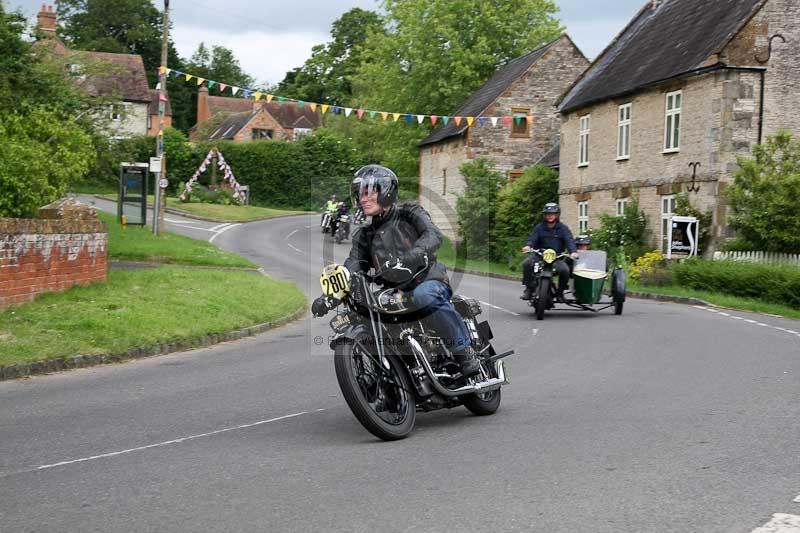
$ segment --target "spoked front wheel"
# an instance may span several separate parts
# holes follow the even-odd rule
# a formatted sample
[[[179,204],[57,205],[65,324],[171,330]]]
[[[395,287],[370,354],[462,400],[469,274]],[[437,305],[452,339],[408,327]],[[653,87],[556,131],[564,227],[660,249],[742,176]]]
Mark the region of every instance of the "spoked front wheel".
[[[392,356],[387,356],[388,368],[381,364],[377,354],[372,354],[359,342],[339,344],[335,350],[334,360],[337,379],[344,398],[354,415],[367,430],[377,437],[387,441],[405,438],[413,430],[416,414],[415,399],[413,393],[413,386],[404,366]]]

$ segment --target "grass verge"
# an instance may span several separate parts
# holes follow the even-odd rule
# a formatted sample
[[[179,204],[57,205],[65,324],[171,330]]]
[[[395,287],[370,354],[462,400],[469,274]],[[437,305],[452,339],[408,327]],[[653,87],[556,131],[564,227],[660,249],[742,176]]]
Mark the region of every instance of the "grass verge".
[[[708,302],[717,306],[753,312],[778,315],[795,319],[800,319],[800,311],[786,306],[770,303],[755,299],[744,298],[706,291],[695,290],[677,286],[648,286],[629,282],[627,290],[671,296],[697,298]]]
[[[521,271],[511,269],[507,264],[494,262],[486,260],[469,258],[464,259],[457,257],[455,248],[453,244],[449,239],[445,238],[438,252],[437,259],[451,269],[457,267],[463,269],[478,272],[505,275],[522,278]]]
[[[177,264],[253,268],[257,266],[240,256],[223,250],[208,242],[190,238],[167,232],[161,237],[154,236],[149,227],[133,226],[121,227],[113,215],[98,211],[98,217],[109,223],[109,259],[116,260],[143,261]]]
[[[292,284],[275,280],[250,272],[234,272],[171,266],[150,269],[110,271],[107,283],[74,288],[62,293],[44,294],[31,303],[0,311],[0,366],[66,356],[124,352],[132,348],[192,339],[267,322],[288,315],[306,305],[305,296]]]
[[[189,215],[197,216],[220,222],[245,222],[298,214],[314,214],[311,212],[277,209],[250,205],[227,205],[204,203],[184,203],[174,197],[166,197],[167,207]],[[101,194],[99,196],[107,200],[117,202],[117,195]],[[148,195],[148,206],[152,207],[154,200],[154,195]]]

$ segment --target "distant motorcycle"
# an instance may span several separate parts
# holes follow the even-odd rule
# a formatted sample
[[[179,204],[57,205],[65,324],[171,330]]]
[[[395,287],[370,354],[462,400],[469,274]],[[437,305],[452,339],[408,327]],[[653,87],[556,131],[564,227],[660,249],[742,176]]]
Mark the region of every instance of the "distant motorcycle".
[[[339,244],[344,240],[349,239],[350,231],[350,216],[346,214],[341,214],[336,222],[336,228],[334,236],[334,239],[337,244]]]
[[[322,233],[327,233],[332,231],[334,223],[334,213],[330,212],[326,212],[322,215],[320,224]]]
[[[404,439],[413,429],[417,410],[427,411],[463,405],[476,415],[491,415],[498,409],[501,401],[501,386],[507,384],[502,358],[514,354],[513,350],[497,354],[490,342],[493,336],[488,321],[478,322],[477,316],[482,312],[479,301],[454,295],[452,301],[468,328],[473,346],[481,362],[480,374],[464,378],[444,339],[426,322],[420,311],[412,307],[410,294],[401,290],[403,286],[389,289],[374,288],[375,277],[362,273],[351,273],[342,265],[332,264],[324,268],[320,281],[323,292],[331,302],[345,306],[329,323],[335,334],[329,345],[333,349],[337,380],[346,402],[357,419],[372,434],[384,440]],[[415,275],[399,263],[393,267],[398,272],[403,270],[412,276],[407,285]]]

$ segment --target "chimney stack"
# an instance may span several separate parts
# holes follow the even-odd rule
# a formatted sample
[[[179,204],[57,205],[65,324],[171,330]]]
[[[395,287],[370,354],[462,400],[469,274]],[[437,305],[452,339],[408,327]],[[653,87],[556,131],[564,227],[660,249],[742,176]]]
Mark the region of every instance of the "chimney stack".
[[[198,125],[210,118],[210,111],[208,101],[209,90],[204,86],[199,89],[198,93],[197,102],[197,123]]]
[[[39,29],[45,38],[56,38],[57,20],[57,16],[53,9],[52,5],[43,4],[41,9],[37,15],[37,24]]]

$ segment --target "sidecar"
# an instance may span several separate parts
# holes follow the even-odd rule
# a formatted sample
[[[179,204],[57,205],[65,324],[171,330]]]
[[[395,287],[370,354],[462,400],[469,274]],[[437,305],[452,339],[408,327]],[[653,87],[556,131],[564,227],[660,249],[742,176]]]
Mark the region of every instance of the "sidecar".
[[[626,295],[626,279],[624,270],[618,267],[611,272],[610,276],[607,272],[607,257],[605,251],[579,251],[579,258],[575,261],[572,274],[572,294],[566,293],[563,303],[573,308],[597,312],[613,307],[615,315],[621,315]],[[609,296],[604,296],[604,289],[610,277]]]

